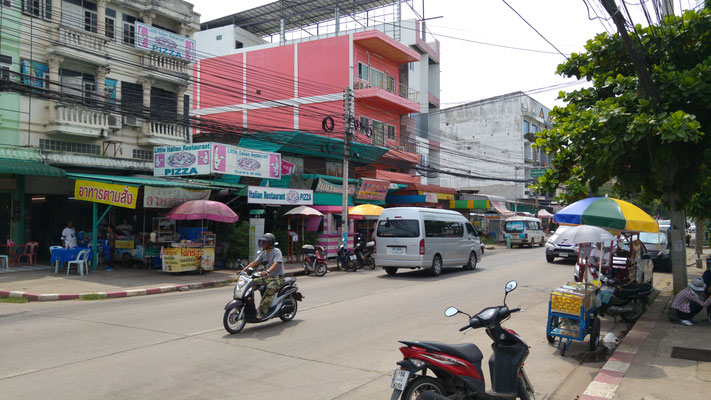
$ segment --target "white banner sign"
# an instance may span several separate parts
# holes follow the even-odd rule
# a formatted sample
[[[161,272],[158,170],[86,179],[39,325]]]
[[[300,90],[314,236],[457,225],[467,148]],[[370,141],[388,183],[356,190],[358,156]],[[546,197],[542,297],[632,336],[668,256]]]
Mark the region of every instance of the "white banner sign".
[[[243,176],[267,179],[281,179],[281,154],[255,150],[216,143],[199,143],[190,145],[154,147],[154,176],[182,176],[220,174]]]
[[[248,186],[248,203],[257,204],[295,205],[313,205],[313,191],[309,190],[282,188],[278,188],[255,186]]]
[[[198,175],[210,175],[210,143],[199,143],[179,146],[170,146],[154,147],[154,176],[175,176]]]
[[[139,22],[135,22],[135,47],[145,51],[151,51],[186,60],[191,62],[195,61],[196,51],[195,40]]]
[[[144,208],[173,208],[176,206],[192,200],[208,200],[210,195],[210,190],[192,190],[180,188],[164,187],[159,187],[145,186],[144,197]]]
[[[212,168],[213,173],[253,177],[268,179],[279,179],[281,176],[281,155],[277,153],[264,152],[222,144],[212,143],[212,153],[213,157]]]

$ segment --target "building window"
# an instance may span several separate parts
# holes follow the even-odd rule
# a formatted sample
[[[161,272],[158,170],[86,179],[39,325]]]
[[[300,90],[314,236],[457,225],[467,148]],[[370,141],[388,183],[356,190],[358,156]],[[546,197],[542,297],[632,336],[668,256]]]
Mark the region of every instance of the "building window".
[[[61,89],[62,93],[79,98],[86,104],[89,104],[94,102],[96,94],[96,85],[95,78],[93,75],[61,68],[60,71],[60,80],[62,85]]]
[[[410,71],[414,71],[415,69],[415,63],[413,62],[411,62],[408,64],[409,68]]]
[[[358,79],[368,82],[369,81],[370,73],[370,66],[359,62],[358,65]]]
[[[535,134],[538,132],[538,126],[535,124],[531,124],[532,128],[531,132]]]
[[[88,32],[97,33],[97,13],[93,11],[88,10],[84,10],[84,30]]]
[[[100,146],[98,145],[81,143],[64,141],[45,139],[40,139],[40,148],[44,150],[69,152],[85,154],[100,155]]]
[[[387,139],[392,140],[396,140],[396,127],[392,125],[387,125]]]
[[[371,120],[367,117],[363,116],[359,116],[359,128],[360,132],[365,133],[370,126]]]
[[[51,20],[52,16],[52,0],[22,0],[22,11],[36,17],[42,18],[46,19]]]
[[[386,75],[386,85],[387,83],[386,90],[387,90],[394,93],[396,90],[396,83],[395,78],[387,74]]]
[[[105,37],[113,41],[115,38],[115,20],[112,18],[106,17],[105,20]]]
[[[175,122],[177,118],[177,97],[176,93],[155,87],[152,87],[151,92],[151,102],[150,117],[153,119],[168,122]]]
[[[524,120],[523,123],[523,133],[524,135],[530,132],[529,123],[529,122]]]
[[[152,160],[153,158],[153,151],[151,150],[147,150],[133,149],[133,158],[135,159],[148,160]]]
[[[129,15],[123,14],[123,43],[133,45],[135,44],[135,21],[142,22],[142,20],[138,18]]]
[[[24,85],[40,88],[49,89],[49,67],[48,65],[25,59],[21,59],[21,65],[22,81]]]
[[[121,96],[120,103],[122,112],[133,115],[142,116],[143,104],[143,90],[142,85],[123,81],[121,83]]]
[[[10,56],[0,54],[0,79],[4,81],[10,80],[12,63],[14,59]]]
[[[222,35],[217,35],[216,38],[217,41],[221,41],[222,39]]]
[[[385,124],[379,121],[373,120],[372,125],[373,132],[372,135],[372,145],[384,146],[385,128]]]
[[[235,49],[239,49],[243,48],[243,43],[239,41],[235,41]]]

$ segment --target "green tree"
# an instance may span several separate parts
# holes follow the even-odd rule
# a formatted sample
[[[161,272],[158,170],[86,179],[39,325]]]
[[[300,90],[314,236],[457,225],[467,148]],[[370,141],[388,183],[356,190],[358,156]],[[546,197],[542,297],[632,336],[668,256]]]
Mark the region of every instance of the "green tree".
[[[672,214],[689,206],[692,199],[696,201],[691,207],[696,212],[711,214],[711,202],[698,202],[700,188],[706,183],[710,193],[711,137],[705,134],[711,124],[711,11],[686,11],[682,17],[668,17],[660,26],[636,27],[630,36],[641,51],[648,66],[648,71],[660,96],[659,102],[645,96],[619,35],[600,34],[587,42],[584,53],[572,55],[569,60],[557,67],[559,75],[589,80],[592,86],[560,95],[568,104],[564,107],[557,107],[552,111],[553,129],[539,133],[536,144],[553,156],[553,168],[538,180],[537,188],[543,192],[551,192],[560,187],[566,188],[562,201],[578,200],[606,183],[613,182],[613,191],[627,197],[637,196],[648,204],[660,198],[669,208]],[[678,285],[675,273],[675,290]]]

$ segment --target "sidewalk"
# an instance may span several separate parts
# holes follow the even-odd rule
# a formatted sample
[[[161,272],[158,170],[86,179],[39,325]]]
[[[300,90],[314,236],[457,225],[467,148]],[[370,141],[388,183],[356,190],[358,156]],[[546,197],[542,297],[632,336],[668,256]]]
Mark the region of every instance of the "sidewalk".
[[[9,273],[0,269],[0,298],[7,297],[25,298],[34,301],[71,300],[85,298],[114,298],[193,290],[230,285],[236,281],[237,270],[216,270],[204,275],[182,273],[178,274],[165,273],[158,270],[116,267],[112,272],[100,266],[97,271],[92,271],[83,277],[73,273],[68,276],[64,273],[54,274],[54,268],[46,265],[36,265],[31,267],[12,266]],[[285,264],[285,272],[287,276],[303,275],[302,264]],[[335,263],[329,263],[329,271],[336,269]]]
[[[646,313],[635,325],[623,340],[611,357],[578,400],[623,399],[660,400],[708,398],[711,386],[711,324],[705,320],[707,314],[703,310],[694,320],[694,326],[688,327],[668,321],[666,311],[673,300],[671,283],[662,289],[659,296]],[[700,276],[704,269],[695,269],[695,252],[689,258],[688,274],[690,279]],[[702,359],[706,362],[673,357],[672,351],[676,347],[691,349],[681,356]]]

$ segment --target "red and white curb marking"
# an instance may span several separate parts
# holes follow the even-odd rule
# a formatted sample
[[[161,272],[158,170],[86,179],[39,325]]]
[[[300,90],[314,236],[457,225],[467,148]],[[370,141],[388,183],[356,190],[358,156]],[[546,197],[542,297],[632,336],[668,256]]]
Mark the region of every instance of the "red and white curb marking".
[[[661,299],[657,298],[654,305],[662,304],[649,311],[644,317],[639,319],[625,337],[615,351],[585,390],[578,400],[606,400],[613,399],[618,388],[637,353],[648,337],[659,319],[662,315],[662,310],[667,301],[660,302]]]
[[[202,282],[198,283],[184,284],[163,286],[155,288],[143,289],[135,289],[122,291],[108,292],[94,292],[78,294],[41,294],[17,291],[0,290],[0,298],[25,298],[34,301],[48,301],[71,300],[76,300],[88,295],[99,295],[108,298],[117,298],[139,296],[149,295],[180,291],[196,290],[198,289],[220,287],[229,285],[235,282],[235,279],[227,279],[229,280]]]

